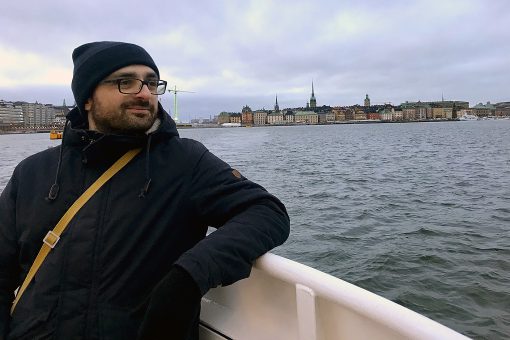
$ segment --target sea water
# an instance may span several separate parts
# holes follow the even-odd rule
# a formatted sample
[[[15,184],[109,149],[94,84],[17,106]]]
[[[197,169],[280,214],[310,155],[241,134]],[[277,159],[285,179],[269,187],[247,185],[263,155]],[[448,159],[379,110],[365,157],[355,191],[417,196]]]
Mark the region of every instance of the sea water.
[[[344,125],[198,129],[179,130],[180,136],[198,140],[233,167],[277,196],[286,205],[291,221],[291,234],[287,242],[273,252],[328,273],[385,297],[471,337],[497,339],[510,337],[510,120],[427,123],[357,124]],[[28,155],[59,144],[61,141],[50,141],[47,134],[0,135],[0,190],[5,186],[16,164]]]

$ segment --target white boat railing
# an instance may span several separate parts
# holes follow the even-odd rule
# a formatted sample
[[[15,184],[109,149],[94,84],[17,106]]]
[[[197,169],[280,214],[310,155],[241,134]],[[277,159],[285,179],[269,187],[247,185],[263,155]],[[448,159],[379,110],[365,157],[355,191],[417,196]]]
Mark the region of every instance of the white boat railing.
[[[276,255],[268,253],[257,260],[252,271],[250,278],[240,281],[230,286],[213,289],[202,299],[201,324],[200,335],[202,339],[255,339],[259,340],[286,339],[313,340],[346,339],[468,339],[449,328],[382,297],[354,285],[304,265]]]

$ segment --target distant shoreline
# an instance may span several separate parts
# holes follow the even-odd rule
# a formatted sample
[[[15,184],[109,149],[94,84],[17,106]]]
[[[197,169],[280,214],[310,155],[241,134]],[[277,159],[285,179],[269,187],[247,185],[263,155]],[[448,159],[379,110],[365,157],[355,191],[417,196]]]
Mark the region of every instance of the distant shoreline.
[[[404,121],[393,121],[371,120],[360,120],[338,121],[325,123],[309,124],[298,124],[294,123],[286,124],[276,124],[254,125],[247,126],[243,125],[238,127],[256,127],[254,128],[262,127],[291,126],[320,126],[339,125],[362,124],[390,124],[401,123],[405,124],[410,123],[428,123],[455,122],[462,121],[459,119],[426,119],[428,120]],[[17,130],[0,130],[0,135],[16,134],[50,133],[51,129],[38,130],[26,129],[21,129]],[[195,124],[184,124],[177,124],[177,129],[211,128],[235,128],[233,127],[227,127],[216,124],[200,124],[196,125]],[[478,119],[481,120],[508,120],[507,116],[502,118],[486,119]]]

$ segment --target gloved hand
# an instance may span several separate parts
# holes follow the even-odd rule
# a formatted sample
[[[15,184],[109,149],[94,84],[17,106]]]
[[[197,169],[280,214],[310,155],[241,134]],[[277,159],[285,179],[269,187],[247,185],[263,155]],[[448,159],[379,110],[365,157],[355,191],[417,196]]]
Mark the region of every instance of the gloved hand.
[[[148,306],[143,320],[138,333],[138,340],[172,339],[179,340],[189,339],[198,332],[193,326],[198,323],[199,312],[200,303],[202,295],[198,286],[194,280],[187,271],[178,266],[174,265],[165,277],[156,285],[151,294]]]

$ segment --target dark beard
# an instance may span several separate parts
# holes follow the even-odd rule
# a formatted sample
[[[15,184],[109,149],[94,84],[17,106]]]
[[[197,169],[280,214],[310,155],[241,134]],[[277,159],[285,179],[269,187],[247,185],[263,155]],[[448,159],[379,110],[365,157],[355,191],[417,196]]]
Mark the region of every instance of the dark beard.
[[[101,111],[101,107],[97,105],[93,104],[89,113],[92,117],[99,131],[105,134],[130,135],[143,135],[146,131],[152,127],[157,116],[156,107],[148,101],[138,100],[135,100],[121,104],[118,112],[112,113],[106,115],[97,113]],[[128,108],[134,106],[147,109],[151,114],[150,116],[138,119],[127,114],[126,111]]]

